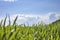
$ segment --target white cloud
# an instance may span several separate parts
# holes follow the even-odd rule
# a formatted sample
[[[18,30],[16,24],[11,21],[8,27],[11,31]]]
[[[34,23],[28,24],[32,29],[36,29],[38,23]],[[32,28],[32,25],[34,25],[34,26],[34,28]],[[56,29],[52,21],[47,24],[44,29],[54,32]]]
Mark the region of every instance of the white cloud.
[[[59,20],[60,16],[60,13],[56,14],[56,16]]]
[[[60,14],[53,12],[48,12],[50,13],[42,14],[43,15],[37,14],[14,14],[10,16],[12,24],[14,20],[17,15],[18,17],[17,23],[20,24],[27,24],[27,23],[31,25],[34,24],[39,24],[37,23],[42,21],[47,24],[52,22],[58,19],[58,17]],[[50,18],[52,14],[55,18],[56,16],[56,19],[52,20]],[[1,17],[0,19],[2,19]],[[54,14],[56,15],[53,15]],[[52,16],[52,18],[53,18],[53,17]],[[4,18],[3,17],[3,19],[4,19]],[[8,22],[8,19],[7,20]],[[8,23],[7,22],[7,24],[8,24]]]
[[[49,20],[50,23],[55,21],[59,19],[60,15],[60,11],[59,13],[57,12],[52,12],[49,17],[50,17]]]
[[[1,1],[10,2],[14,2],[19,0],[0,0]]]

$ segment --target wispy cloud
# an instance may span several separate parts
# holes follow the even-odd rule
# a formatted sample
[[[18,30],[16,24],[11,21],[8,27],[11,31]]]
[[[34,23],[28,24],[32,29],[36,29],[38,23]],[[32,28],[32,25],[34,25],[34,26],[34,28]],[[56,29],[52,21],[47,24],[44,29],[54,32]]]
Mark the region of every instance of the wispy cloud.
[[[9,2],[14,2],[19,0],[0,0],[0,1]]]
[[[60,14],[59,14],[55,12],[48,12],[50,13],[39,15],[41,14],[37,15],[39,14],[35,15],[37,14],[14,14],[10,16],[12,24],[14,20],[17,15],[18,17],[17,23],[20,24],[30,24],[30,25],[34,24],[38,24],[38,22],[41,22],[42,20],[42,22],[47,24],[52,22],[58,19],[60,17],[58,17]],[[8,18],[7,21],[9,20]],[[54,18],[55,16],[55,20]],[[53,20],[52,21],[52,19],[53,19]]]

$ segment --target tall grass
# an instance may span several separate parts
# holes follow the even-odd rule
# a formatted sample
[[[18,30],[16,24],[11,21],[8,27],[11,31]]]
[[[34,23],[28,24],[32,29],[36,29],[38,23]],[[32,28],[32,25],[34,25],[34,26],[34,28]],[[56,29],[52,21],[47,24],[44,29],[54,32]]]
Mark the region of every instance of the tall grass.
[[[5,20],[4,18],[3,29],[4,33],[2,39],[2,40],[6,40],[6,28],[5,27],[7,16],[6,16]]]
[[[7,15],[6,18],[4,19],[4,23],[2,19],[0,23],[0,40],[60,40],[60,21],[59,22],[56,22],[51,24],[43,25],[43,24],[37,24],[37,25],[33,25],[30,27],[30,26],[26,26],[25,24],[24,27],[22,25],[17,25],[16,22],[18,18],[18,16],[15,19],[12,25],[11,25],[10,16],[9,16],[9,25],[8,26],[5,26],[6,24]],[[3,24],[3,25],[2,24]],[[2,25],[2,26],[1,25]],[[3,29],[2,29],[3,28]]]

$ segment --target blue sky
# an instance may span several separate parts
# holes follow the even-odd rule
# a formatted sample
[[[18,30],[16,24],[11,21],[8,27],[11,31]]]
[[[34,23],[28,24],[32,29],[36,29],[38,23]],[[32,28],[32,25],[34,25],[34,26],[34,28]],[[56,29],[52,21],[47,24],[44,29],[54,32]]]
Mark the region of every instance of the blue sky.
[[[12,16],[12,15],[18,15],[21,16],[21,15],[26,15],[24,16],[25,19],[25,16],[30,15],[28,16],[28,22],[30,22],[31,21],[32,22],[32,20],[34,21],[33,23],[36,22],[33,20],[35,18],[36,21],[40,18],[38,16],[37,19],[35,17],[33,17],[32,18],[30,17],[32,15],[32,16],[35,15],[35,16],[41,15],[42,17],[41,19],[44,19],[45,20],[44,17],[47,16],[46,18],[48,19],[47,17],[49,17],[49,21],[51,21],[51,20],[55,20],[56,18],[55,18],[56,16],[54,16],[60,14],[60,0],[0,0],[0,15],[1,17],[4,17],[5,15],[8,14]],[[46,15],[48,14],[49,16]],[[51,16],[49,14],[51,14]],[[20,14],[22,14],[20,15]],[[52,18],[52,17],[54,17]],[[29,20],[31,20],[29,21]],[[22,17],[23,18],[23,17]],[[23,21],[24,21],[24,20]],[[21,23],[22,23],[22,22]]]

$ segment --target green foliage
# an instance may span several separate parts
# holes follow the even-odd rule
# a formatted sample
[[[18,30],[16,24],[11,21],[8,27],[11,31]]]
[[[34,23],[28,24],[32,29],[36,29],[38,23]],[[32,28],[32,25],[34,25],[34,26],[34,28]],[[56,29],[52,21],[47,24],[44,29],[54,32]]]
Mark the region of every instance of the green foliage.
[[[32,26],[26,26],[26,25],[23,25],[23,26],[22,25],[16,25],[17,18],[19,17],[17,16],[14,21],[14,20],[13,25],[10,25],[11,23],[10,23],[10,18],[9,18],[9,25],[8,26],[5,26],[7,17],[5,19],[4,22],[2,26],[0,25],[0,40],[60,40],[60,21],[57,21],[57,22],[51,24],[43,25],[44,24],[32,25]],[[0,24],[2,24],[2,21],[0,22]],[[10,34],[10,33],[12,33]],[[3,29],[2,29],[3,28]],[[13,29],[14,29],[14,30]],[[13,30],[13,31],[12,30]]]

